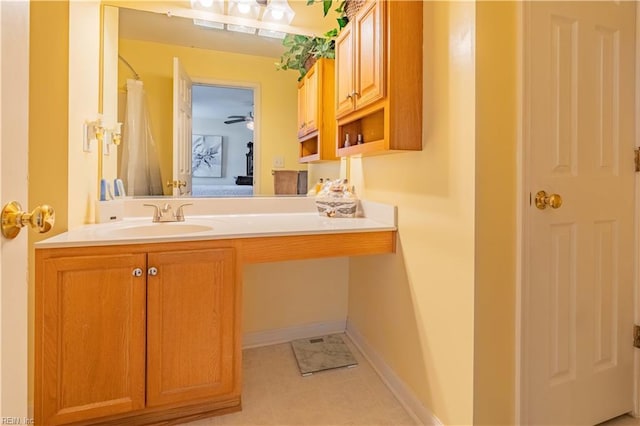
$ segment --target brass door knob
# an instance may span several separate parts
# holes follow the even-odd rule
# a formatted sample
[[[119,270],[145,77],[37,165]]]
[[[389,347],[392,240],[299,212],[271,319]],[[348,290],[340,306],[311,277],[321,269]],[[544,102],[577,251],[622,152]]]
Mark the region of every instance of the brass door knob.
[[[45,233],[52,229],[55,222],[55,212],[52,206],[46,205],[38,206],[30,213],[24,212],[18,202],[12,201],[4,206],[1,213],[1,225],[2,235],[7,238],[12,239],[18,235],[22,227],[28,224],[33,228],[37,229],[39,233]]]
[[[559,208],[562,204],[562,197],[558,194],[552,194],[548,195],[544,190],[537,192],[535,199],[535,204],[537,208],[543,210],[548,206],[554,209]]]

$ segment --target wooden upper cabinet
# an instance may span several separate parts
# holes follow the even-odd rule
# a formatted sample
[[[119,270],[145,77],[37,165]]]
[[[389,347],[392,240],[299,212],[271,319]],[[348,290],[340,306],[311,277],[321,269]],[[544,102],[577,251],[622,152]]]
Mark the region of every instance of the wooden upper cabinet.
[[[299,153],[299,162],[305,162],[331,160],[336,159],[335,142],[336,126],[334,104],[334,78],[335,69],[333,59],[321,58],[313,65],[298,85],[298,121],[299,125],[298,140],[300,146]]]
[[[146,257],[142,254],[115,254],[111,255],[79,256],[52,258],[38,263],[36,276],[40,279],[36,289],[36,412],[36,423],[43,425],[59,425],[133,411],[145,407],[145,326],[146,288],[144,275],[136,276],[133,272],[137,268],[142,272],[146,267]]]
[[[377,154],[398,150],[422,150],[422,48],[423,2],[419,0],[392,1],[386,0],[368,0],[341,32],[336,41],[336,86],[337,152],[338,156]],[[350,144],[344,144],[348,137]]]
[[[236,317],[236,271],[234,250],[230,248],[150,253],[148,259],[150,271],[155,267],[156,273],[150,272],[148,277],[147,356],[147,406],[152,407],[169,404],[180,405],[203,399],[209,399],[240,392],[240,365],[235,343],[239,338]]]

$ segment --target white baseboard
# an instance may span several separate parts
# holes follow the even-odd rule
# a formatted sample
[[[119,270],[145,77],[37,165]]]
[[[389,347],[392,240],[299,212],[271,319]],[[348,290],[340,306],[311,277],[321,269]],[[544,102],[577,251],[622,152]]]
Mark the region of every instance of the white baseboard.
[[[381,356],[373,349],[356,328],[351,321],[347,321],[346,332],[354,344],[369,362],[385,384],[407,411],[417,421],[423,425],[434,425],[439,426],[443,424],[429,409],[425,407],[412,391],[397,375],[387,364]]]
[[[289,342],[293,340],[318,336],[337,333],[344,333],[346,328],[346,320],[341,320],[330,322],[314,323],[298,326],[258,332],[245,333],[243,336],[243,349]]]

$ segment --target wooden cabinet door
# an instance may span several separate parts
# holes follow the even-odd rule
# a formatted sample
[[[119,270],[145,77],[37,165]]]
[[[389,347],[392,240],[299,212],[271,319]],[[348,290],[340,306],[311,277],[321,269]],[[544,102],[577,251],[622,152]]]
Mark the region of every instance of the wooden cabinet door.
[[[344,27],[336,39],[335,48],[335,56],[336,78],[335,83],[336,93],[335,97],[336,101],[336,118],[339,118],[352,111],[353,111],[354,105],[352,98],[354,89],[353,83],[354,75],[354,54],[353,23]]]
[[[355,110],[360,108],[384,97],[384,45],[383,22],[383,4],[378,0],[366,4],[364,10],[359,11],[353,24],[355,28],[355,75],[354,94]]]
[[[307,99],[305,80],[304,78],[298,83],[297,112],[297,117],[298,119],[297,124],[298,128],[297,134],[299,138],[305,135],[306,119],[306,107]]]
[[[298,138],[301,138],[310,133],[318,129],[318,114],[319,110],[318,105],[319,100],[318,93],[319,84],[318,79],[319,72],[317,71],[319,63],[317,62],[307,73],[298,86]]]
[[[318,105],[319,95],[318,88],[319,90],[318,79],[320,72],[318,71],[320,65],[317,61],[315,65],[309,70],[305,77],[306,106],[305,107],[305,135],[319,129],[318,128],[318,116],[319,110]]]
[[[166,404],[189,404],[196,400],[209,399],[240,392],[240,352],[235,343],[240,341],[236,321],[236,282],[234,249],[229,248],[219,249],[152,253],[148,255],[149,274],[148,278],[147,355],[147,407],[153,407]],[[152,268],[158,271],[154,274]]]
[[[143,408],[145,403],[145,325],[146,287],[144,274],[133,274],[137,267],[143,272],[146,266],[144,253],[50,258],[38,265],[36,295],[36,423],[43,425],[55,425],[97,418]]]

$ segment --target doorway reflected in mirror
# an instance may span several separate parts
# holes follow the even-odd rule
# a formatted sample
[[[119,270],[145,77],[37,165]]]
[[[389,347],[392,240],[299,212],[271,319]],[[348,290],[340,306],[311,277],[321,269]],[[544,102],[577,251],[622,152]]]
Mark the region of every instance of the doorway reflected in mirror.
[[[194,83],[192,100],[193,110],[193,161],[192,165],[193,175],[193,183],[192,192],[193,196],[217,196],[228,197],[253,195],[253,172],[249,173],[249,158],[246,151],[247,141],[253,141],[253,130],[246,124],[253,123],[254,116],[253,105],[253,89],[200,84]],[[251,146],[251,169],[253,160],[253,143],[249,142]]]

